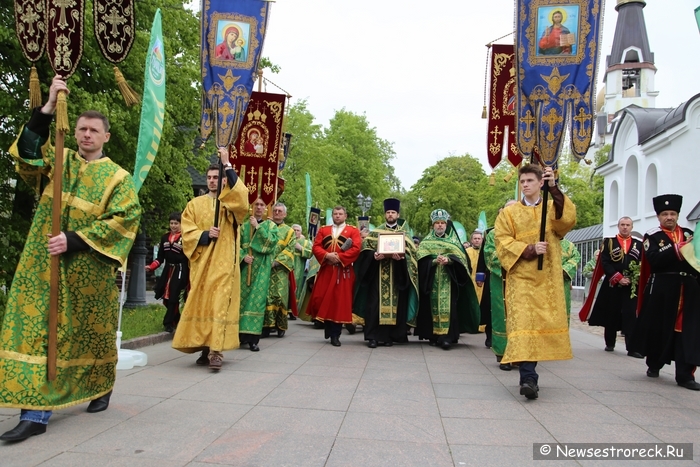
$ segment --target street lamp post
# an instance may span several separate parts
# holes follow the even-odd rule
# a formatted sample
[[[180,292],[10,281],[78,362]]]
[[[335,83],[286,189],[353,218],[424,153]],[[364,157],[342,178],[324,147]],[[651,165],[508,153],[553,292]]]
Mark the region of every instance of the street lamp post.
[[[362,212],[362,216],[365,217],[367,210],[368,212],[371,208],[372,202],[372,198],[368,196],[366,197],[360,193],[357,197],[357,202],[358,206]]]

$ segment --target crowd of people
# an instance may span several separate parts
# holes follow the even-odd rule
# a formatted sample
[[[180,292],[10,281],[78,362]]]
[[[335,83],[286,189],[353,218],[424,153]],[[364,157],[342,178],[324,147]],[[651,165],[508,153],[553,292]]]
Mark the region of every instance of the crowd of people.
[[[384,222],[372,231],[349,225],[344,206],[333,207],[331,224],[320,228],[313,239],[305,239],[300,225],[286,225],[287,207],[280,201],[269,207],[259,198],[249,207],[248,189],[232,169],[226,148],[219,149],[220,163],[207,169],[208,193],[190,201],[183,212],[170,215],[170,231],[161,238],[158,256],[146,269],[165,268],[155,290],[167,307],[163,325],[174,333],[172,347],[184,353],[199,353],[196,364],[220,371],[225,351],[245,347],[257,353],[261,337],[284,338],[289,319],[312,320],[334,347],[339,347],[344,326],[352,333],[361,324],[368,348],[408,343],[410,335],[447,351],[459,342],[460,334],[485,331],[485,346],[491,348],[502,371],[519,370],[520,394],[531,400],[539,397],[538,361],[573,359],[569,333],[571,282],[580,258],[577,249],[564,238],[576,223],[576,207],[558,186],[552,169],[529,164],[518,169],[522,199],[505,203],[492,229],[472,233],[468,246],[458,236],[448,212],[439,207],[430,213],[431,231],[423,238],[412,237],[395,198],[384,200]],[[77,151],[67,151],[63,171],[62,233],[51,236],[51,182],[43,191],[0,323],[0,406],[22,409],[18,426],[0,436],[0,440],[16,442],[45,432],[53,410],[88,402],[87,412],[107,410],[116,374],[117,291],[114,281],[115,268],[124,264],[138,229],[141,211],[130,174],[109,159],[102,148],[109,140],[109,121],[92,110],[81,115],[76,124]],[[700,391],[693,372],[700,361],[700,284],[697,273],[683,257],[679,248],[692,239],[692,231],[677,226],[682,199],[679,195],[662,195],[653,199],[660,226],[646,234],[643,241],[631,237],[632,219],[623,216],[618,223],[619,234],[604,241],[580,318],[605,329],[605,351],[614,352],[618,330],[624,333],[628,356],[646,359],[648,377],[658,377],[660,368],[675,360],[677,385]],[[46,105],[36,109],[10,150],[27,177],[52,181],[54,153],[49,143],[49,130],[59,91],[69,92],[63,79],[54,78]],[[47,373],[49,281],[51,257],[60,258],[56,376]],[[552,199],[543,203],[543,188]],[[600,293],[594,293],[601,278]]]

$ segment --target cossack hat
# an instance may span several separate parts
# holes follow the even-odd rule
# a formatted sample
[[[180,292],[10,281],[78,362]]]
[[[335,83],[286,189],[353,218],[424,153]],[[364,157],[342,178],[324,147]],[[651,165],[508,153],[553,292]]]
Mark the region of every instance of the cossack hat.
[[[670,210],[675,212],[680,213],[682,202],[683,199],[681,195],[673,194],[664,194],[653,198],[653,203],[654,209],[657,215],[664,211]]]
[[[397,199],[393,198],[389,198],[384,200],[384,212],[391,210],[398,212],[400,212],[400,201]]]
[[[431,222],[434,223],[437,221],[443,221],[447,222],[450,218],[449,214],[446,210],[442,209],[437,209],[433,211],[432,211],[430,215]]]

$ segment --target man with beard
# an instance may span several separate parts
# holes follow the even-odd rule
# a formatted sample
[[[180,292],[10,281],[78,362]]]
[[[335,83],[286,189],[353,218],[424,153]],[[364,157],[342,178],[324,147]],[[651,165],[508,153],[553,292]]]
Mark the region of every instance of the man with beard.
[[[272,330],[277,329],[277,338],[283,338],[288,327],[288,315],[291,301],[295,301],[296,290],[290,290],[290,272],[293,276],[294,266],[294,248],[296,237],[293,229],[284,223],[287,213],[287,208],[283,203],[279,202],[272,207],[272,221],[277,225],[277,240],[271,267],[264,326],[267,334]]]
[[[632,282],[633,274],[629,267],[640,263],[642,252],[642,242],[631,237],[633,222],[630,217],[621,217],[618,222],[618,234],[614,237],[604,238],[603,247],[598,260],[600,265],[595,267],[593,278],[596,282],[599,275],[606,275],[596,298],[595,290],[590,293],[581,311],[582,321],[588,320],[589,326],[604,326],[605,351],[611,352],[615,349],[617,334],[621,329],[624,334],[628,357],[643,358],[640,354],[632,351],[630,346],[636,320],[637,295],[636,284]]]
[[[257,198],[253,204],[253,211],[248,221],[242,226],[240,259],[242,257],[241,270],[240,344],[248,344],[250,350],[254,352],[259,351],[259,341],[263,331],[271,270],[278,241],[277,225],[270,219],[264,219],[266,204],[264,200]]]
[[[431,345],[438,345],[444,350],[448,350],[452,344],[457,342],[461,332],[477,333],[479,324],[479,305],[471,278],[469,274],[466,255],[458,237],[449,219],[449,214],[443,209],[435,209],[430,216],[434,228],[421,242],[417,252],[420,292],[420,300],[416,326],[416,333],[420,339],[428,339]]]
[[[680,248],[692,239],[693,231],[678,226],[678,218],[682,203],[682,195],[668,194],[653,198],[653,205],[661,226],[652,229],[645,234],[643,245],[644,251],[641,270],[639,290],[643,292],[632,342],[632,350],[646,356],[647,376],[657,378],[663,365],[675,360],[675,378],[678,385],[691,390],[700,390],[700,383],[695,381],[694,374],[697,366],[700,362],[700,285],[697,272],[681,254]]]
[[[519,182],[524,196],[521,202],[506,207],[497,218],[495,226],[496,252],[503,268],[507,273],[505,294],[507,314],[507,345],[501,363],[519,362],[520,380],[520,394],[529,399],[538,399],[538,375],[535,369],[538,361],[572,359],[572,354],[564,293],[564,284],[562,266],[561,240],[576,223],[576,207],[556,185],[552,168],[548,167],[543,170],[538,166],[530,164],[519,168]],[[547,206],[543,206],[540,190],[546,181],[552,199]],[[540,241],[542,209],[547,209],[544,241]],[[538,269],[538,255],[544,255],[542,271]]]
[[[418,296],[416,251],[412,239],[408,233],[408,225],[403,219],[399,219],[400,200],[391,198],[384,201],[385,223],[369,233],[363,241],[361,254],[355,264],[355,270],[357,275],[353,309],[355,314],[365,321],[363,328],[365,340],[369,348],[375,348],[379,345],[391,346],[395,343],[407,343],[408,322],[414,322],[418,304]],[[382,254],[378,253],[378,242],[381,234],[403,233],[404,253]]]
[[[324,323],[325,333],[325,339],[329,338],[332,345],[337,347],[341,345],[339,338],[343,324],[352,324],[352,302],[355,278],[353,264],[358,258],[362,244],[359,230],[355,227],[346,224],[347,212],[343,206],[335,206],[332,211],[333,225],[325,226],[320,228],[313,245],[313,254],[320,265],[314,284],[307,311],[311,318]]]

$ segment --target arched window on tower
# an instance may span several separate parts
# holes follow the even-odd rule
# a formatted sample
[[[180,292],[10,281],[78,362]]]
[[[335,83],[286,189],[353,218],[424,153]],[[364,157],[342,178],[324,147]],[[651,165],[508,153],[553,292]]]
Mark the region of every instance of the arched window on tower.
[[[611,224],[616,224],[619,216],[619,192],[618,185],[617,181],[613,181],[610,186],[609,191],[609,195],[607,199],[608,203],[608,222]]]
[[[656,166],[652,163],[647,169],[645,180],[644,211],[646,215],[650,214],[654,214],[653,201],[653,197],[658,196],[658,176]]]

